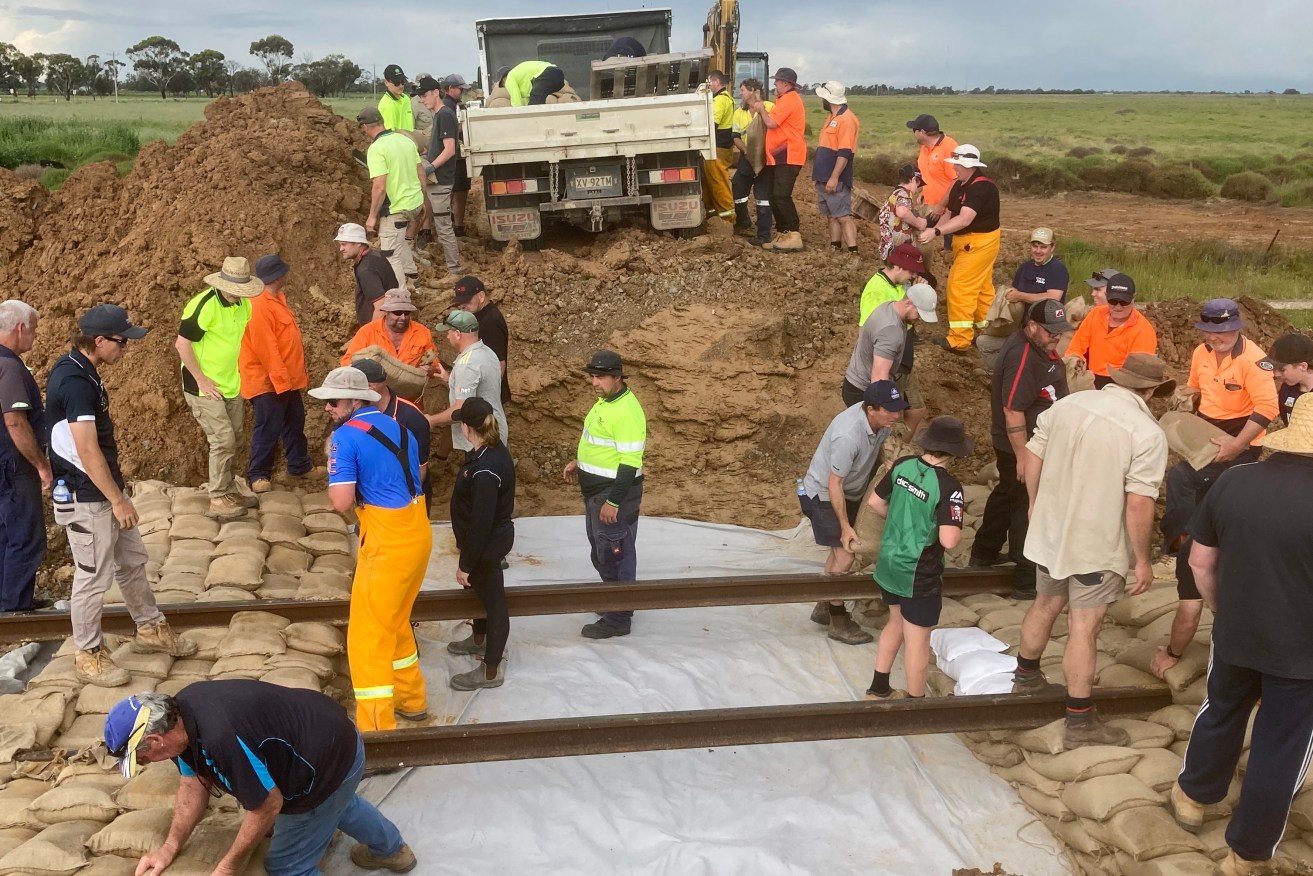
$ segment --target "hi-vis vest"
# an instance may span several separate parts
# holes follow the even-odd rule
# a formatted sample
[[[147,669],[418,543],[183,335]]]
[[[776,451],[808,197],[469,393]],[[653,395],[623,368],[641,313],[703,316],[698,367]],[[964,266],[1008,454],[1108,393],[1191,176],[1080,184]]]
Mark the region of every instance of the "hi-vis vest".
[[[646,421],[644,411],[634,394],[627,388],[615,399],[598,399],[585,418],[583,430],[578,447],[577,462],[579,470],[595,476],[614,479],[618,476],[618,468],[622,464],[634,467],[638,475],[642,475],[642,460],[646,436]]]

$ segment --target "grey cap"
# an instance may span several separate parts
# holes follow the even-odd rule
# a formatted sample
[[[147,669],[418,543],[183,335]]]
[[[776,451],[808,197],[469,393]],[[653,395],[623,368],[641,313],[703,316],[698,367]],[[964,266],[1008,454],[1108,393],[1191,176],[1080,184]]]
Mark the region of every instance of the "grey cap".
[[[381,113],[376,106],[366,106],[359,111],[356,117],[356,121],[360,124],[373,124],[382,125],[384,121]]]
[[[459,74],[453,73],[445,77],[441,82],[441,87],[444,91],[453,88],[460,88],[464,89],[470,87],[468,82]]]

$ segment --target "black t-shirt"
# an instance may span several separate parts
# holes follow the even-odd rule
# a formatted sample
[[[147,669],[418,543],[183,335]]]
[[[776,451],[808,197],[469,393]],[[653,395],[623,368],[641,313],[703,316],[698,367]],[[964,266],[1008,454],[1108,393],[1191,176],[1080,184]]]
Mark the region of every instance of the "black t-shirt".
[[[11,413],[21,414],[26,417],[39,448],[44,449],[48,443],[43,406],[40,391],[31,373],[16,353],[0,343],[0,415]],[[0,477],[4,474],[7,467],[12,465],[14,470],[31,476],[35,470],[14,444],[7,427],[0,423]]]
[[[431,431],[429,421],[416,405],[399,397],[393,392],[388,405],[379,408],[384,414],[394,419],[405,428],[416,438],[419,451],[419,459],[421,466],[429,461],[431,454]]]
[[[98,444],[116,484],[122,489],[125,485],[119,466],[113,424],[109,415],[109,397],[94,366],[80,350],[75,349],[56,361],[47,379],[46,421],[50,426],[50,457],[54,479],[62,479],[79,502],[103,502],[108,500],[88,476],[77,452],[69,423],[94,421]]]
[[[357,754],[358,734],[343,708],[330,698],[315,691],[288,688],[252,680],[195,681],[176,694],[188,738],[188,748],[175,760],[183,776],[197,776],[209,787],[232,794],[244,810],[254,810],[264,803],[271,788],[277,786],[284,799],[281,813],[306,813],[330,798],[348,774]]]
[[[1029,293],[1042,293],[1054,288],[1063,291],[1060,300],[1065,301],[1069,284],[1069,272],[1064,263],[1057,257],[1053,257],[1043,265],[1037,265],[1032,258],[1021,264],[1015,272],[1012,285],[1019,291]]]
[[[458,120],[451,98],[444,97],[442,106],[434,115],[434,122],[426,158],[431,164],[443,150],[444,140],[449,138],[456,141],[456,153],[441,165],[434,168],[438,185],[447,186],[454,186],[456,179],[456,165],[461,161],[460,154]]]
[[[1008,439],[1003,413],[1005,407],[1015,411],[1024,411],[1027,439],[1033,436],[1038,416],[1060,398],[1068,394],[1065,366],[1061,358],[1039,350],[1027,339],[1023,330],[1019,329],[1009,337],[1000,351],[993,375],[991,396],[992,422],[991,438],[995,448],[1012,453],[1012,447]]]
[[[999,191],[994,182],[985,177],[978,170],[964,183],[960,180],[954,183],[949,193],[948,210],[954,216],[960,213],[963,207],[971,207],[976,213],[974,220],[960,233],[975,233],[996,231],[1000,228],[1000,210]]]
[[[515,469],[512,458],[504,443],[467,453],[467,460],[457,476],[450,502],[450,512],[454,537],[460,551],[459,568],[469,573],[481,562],[502,559],[512,546],[515,485]]]
[[[504,316],[496,304],[490,302],[476,314],[479,324],[480,339],[494,352],[501,363],[506,364],[508,357],[509,332]],[[509,387],[508,372],[503,368],[501,392],[501,400],[504,406],[511,398]]]
[[[1286,425],[1289,425],[1290,415],[1296,400],[1307,392],[1299,386],[1290,386],[1282,382],[1278,382],[1278,398],[1279,406],[1278,415]]]
[[[1313,458],[1277,453],[1265,462],[1229,467],[1209,490],[1190,524],[1189,532],[1198,544],[1221,549],[1217,607],[1212,634],[1215,654],[1226,663],[1289,679],[1313,680],[1313,553],[1313,540],[1309,536],[1309,520],[1313,518]]]
[[[386,291],[400,287],[394,271],[387,259],[375,250],[369,250],[356,264],[354,269],[356,285],[355,301],[358,325],[363,326],[374,320],[374,302],[384,295]]]

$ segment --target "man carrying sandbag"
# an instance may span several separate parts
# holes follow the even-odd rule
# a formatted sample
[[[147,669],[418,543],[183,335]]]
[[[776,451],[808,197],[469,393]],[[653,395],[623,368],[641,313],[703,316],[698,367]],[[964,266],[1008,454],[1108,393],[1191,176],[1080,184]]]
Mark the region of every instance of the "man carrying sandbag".
[[[430,368],[437,364],[436,349],[431,332],[426,326],[412,319],[416,308],[407,289],[399,288],[387,291],[378,307],[381,316],[360,328],[349,342],[340,362],[342,366],[350,365],[358,352],[375,345],[407,366]]]
[[[1203,605],[1190,564],[1191,543],[1187,526],[1205,495],[1223,471],[1234,465],[1256,461],[1260,454],[1260,440],[1279,409],[1273,366],[1260,346],[1242,335],[1243,326],[1238,303],[1231,299],[1215,299],[1204,302],[1195,328],[1203,334],[1203,342],[1193,351],[1187,387],[1198,393],[1198,416],[1232,436],[1213,440],[1219,446],[1213,462],[1197,470],[1186,461],[1178,462],[1167,474],[1166,505],[1160,525],[1164,555],[1176,553],[1178,604],[1168,645],[1159,650],[1150,667],[1159,678],[1177,662],[1196,633]]]

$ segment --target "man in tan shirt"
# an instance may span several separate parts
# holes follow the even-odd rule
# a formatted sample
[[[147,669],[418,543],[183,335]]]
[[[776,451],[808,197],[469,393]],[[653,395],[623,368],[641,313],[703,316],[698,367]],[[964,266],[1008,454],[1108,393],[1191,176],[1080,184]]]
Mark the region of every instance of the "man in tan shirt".
[[[1130,744],[1126,731],[1100,723],[1091,700],[1095,666],[1096,638],[1108,606],[1124,594],[1128,569],[1136,573],[1132,596],[1145,591],[1153,581],[1150,552],[1155,502],[1165,474],[1168,450],[1165,436],[1146,404],[1150,398],[1170,395],[1176,388],[1161,358],[1133,352],[1121,368],[1109,368],[1113,383],[1102,390],[1070,394],[1041,414],[1027,448],[1025,480],[1030,502],[1030,524],[1023,553],[1037,565],[1037,597],[1024,618],[1013,692],[1041,692],[1047,684],[1038,664],[1056,619],[1066,605],[1070,607],[1070,631],[1062,662],[1068,692],[1064,747]]]

